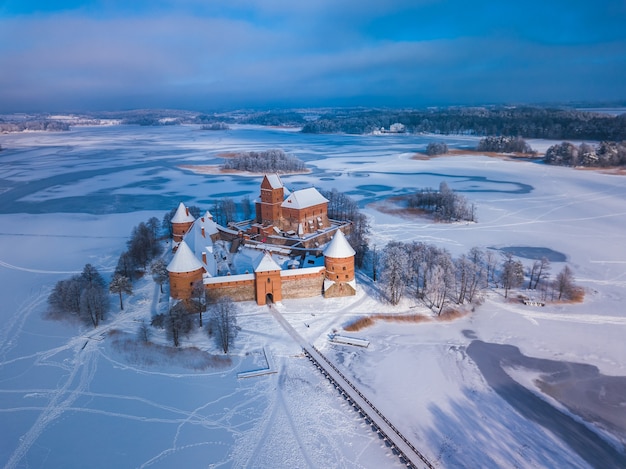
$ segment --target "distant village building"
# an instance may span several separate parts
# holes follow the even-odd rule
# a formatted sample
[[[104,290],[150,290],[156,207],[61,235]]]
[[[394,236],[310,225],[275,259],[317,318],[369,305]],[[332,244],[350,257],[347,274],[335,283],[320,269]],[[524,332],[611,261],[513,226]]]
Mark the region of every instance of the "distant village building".
[[[354,258],[355,252],[343,233],[350,233],[351,222],[328,219],[328,201],[314,187],[290,192],[284,186],[278,175],[265,175],[261,183],[259,200],[255,203],[256,219],[231,224],[227,227],[219,226],[208,211],[198,219],[194,219],[182,202],[171,221],[175,253],[168,267],[170,278],[170,296],[177,299],[189,299],[195,283],[202,282],[208,298],[214,300],[227,295],[236,301],[255,301],[260,305],[288,298],[300,298],[317,296],[332,297],[348,296],[356,293]]]
[[[403,124],[399,123],[395,123],[390,125],[389,129],[384,129],[386,128],[382,127],[379,129],[375,129],[372,133],[375,135],[388,134],[392,134],[405,133],[406,131],[406,126]]]

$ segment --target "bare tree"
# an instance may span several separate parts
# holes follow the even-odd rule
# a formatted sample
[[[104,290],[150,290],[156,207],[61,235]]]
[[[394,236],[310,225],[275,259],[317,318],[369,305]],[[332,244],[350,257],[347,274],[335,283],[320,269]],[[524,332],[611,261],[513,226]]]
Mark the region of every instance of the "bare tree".
[[[486,269],[486,276],[487,288],[490,282],[495,285],[496,283],[496,271],[498,262],[498,258],[495,252],[491,249],[486,249],[485,256],[484,260]]]
[[[399,242],[391,242],[385,247],[382,259],[380,277],[380,281],[387,300],[393,305],[397,305],[400,301],[404,293],[405,281],[408,271],[408,254],[403,244]]]
[[[199,317],[199,327],[203,328],[203,314],[206,310],[206,289],[202,281],[200,280],[193,283],[190,299],[189,299],[188,303],[188,308],[191,313],[197,313]]]
[[[571,299],[575,290],[575,286],[574,281],[573,272],[567,265],[557,274],[555,282],[555,288],[558,292],[558,299]]]
[[[243,219],[246,220],[251,219],[253,215],[254,209],[254,207],[251,200],[249,195],[245,195],[241,200],[241,207]]]
[[[539,283],[545,281],[548,277],[551,266],[549,261],[546,257],[542,257],[540,261],[539,260],[539,265],[538,269],[535,273],[535,279],[533,289],[537,289]]]
[[[122,275],[130,279],[135,279],[136,273],[136,264],[134,260],[128,251],[124,251],[120,256],[114,273]]]
[[[524,282],[524,269],[523,265],[519,260],[517,261],[513,260],[513,256],[509,252],[504,254],[505,259],[502,265],[500,276],[500,280],[505,291],[505,298],[508,298],[508,291],[513,288],[519,287]]]
[[[103,319],[109,305],[108,299],[103,288],[101,286],[93,285],[92,286],[88,286],[82,291],[80,299],[80,313],[82,318],[87,322],[91,322],[96,328]]]
[[[119,295],[120,303],[120,309],[124,310],[122,294],[125,293],[129,295],[133,294],[132,283],[129,278],[122,275],[115,273],[109,285],[109,292]]]
[[[80,276],[74,276],[71,278],[57,282],[48,298],[48,302],[51,309],[57,312],[65,312],[80,315],[80,301],[81,295],[84,285],[83,281]]]
[[[372,250],[370,250],[371,255],[372,273],[372,278],[375,283],[378,279],[378,272],[380,257],[379,253],[375,245],[374,245]]]
[[[211,305],[210,310],[211,318],[207,327],[207,333],[215,338],[217,345],[222,349],[224,353],[227,353],[235,338],[238,332],[237,321],[238,308],[234,303],[230,297],[222,297],[215,303]]]
[[[150,341],[151,335],[151,331],[147,323],[143,320],[141,320],[138,330],[137,334],[140,341],[146,343]]]
[[[159,314],[154,316],[151,323],[153,327],[165,328],[167,337],[172,340],[174,347],[179,347],[181,335],[188,335],[193,328],[193,321],[184,302],[181,301],[172,306],[167,314]]]

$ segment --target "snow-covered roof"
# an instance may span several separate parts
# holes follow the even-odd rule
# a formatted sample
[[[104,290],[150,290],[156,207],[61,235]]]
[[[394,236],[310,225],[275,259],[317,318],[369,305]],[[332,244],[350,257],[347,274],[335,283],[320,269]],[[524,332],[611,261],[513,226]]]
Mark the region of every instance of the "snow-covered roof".
[[[183,240],[178,246],[178,248],[171,262],[168,264],[167,269],[169,272],[182,273],[195,271],[204,268],[202,264],[195,256],[185,241]]]
[[[281,205],[283,207],[301,209],[328,202],[328,200],[319,193],[314,187],[303,189],[292,192],[289,196]]]
[[[278,189],[283,187],[283,185],[278,174],[266,174],[265,176],[267,179],[272,189]]]
[[[203,216],[205,218],[209,218],[207,219],[213,220],[213,217],[211,213],[207,210]]]
[[[338,259],[351,257],[355,255],[355,250],[351,246],[347,240],[343,232],[339,228],[335,234],[331,241],[328,245],[324,250],[324,256]]]
[[[187,209],[182,201],[178,206],[177,210],[171,220],[172,223],[185,223],[192,222],[196,219],[187,211]]]
[[[280,266],[276,263],[269,253],[265,252],[260,255],[254,262],[254,272],[280,271],[281,270]]]
[[[197,252],[189,238],[195,238],[195,240],[201,240],[200,244],[207,244],[206,238],[209,238],[210,236],[219,232],[217,223],[211,218],[206,218],[208,217],[204,216],[197,219],[192,226],[189,231],[184,238],[187,241],[191,248]],[[203,228],[204,230],[204,237],[203,234]],[[210,238],[209,243],[210,245]]]

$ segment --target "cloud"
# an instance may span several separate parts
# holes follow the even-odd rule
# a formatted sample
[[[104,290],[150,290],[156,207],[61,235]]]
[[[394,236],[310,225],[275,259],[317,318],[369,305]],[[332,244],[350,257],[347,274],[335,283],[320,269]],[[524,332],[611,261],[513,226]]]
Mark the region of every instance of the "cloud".
[[[547,18],[530,5],[530,14],[518,6],[510,7],[483,1],[457,3],[434,0],[386,2],[336,1],[302,2],[233,0],[229,3],[188,0],[180,2],[147,2],[108,3],[106,9],[87,4],[78,9],[0,17],[0,111],[25,110],[151,107],[192,107],[198,109],[238,106],[368,104],[404,105],[534,101],[626,99],[622,77],[626,75],[626,35],[621,27],[602,36],[599,32],[559,33],[564,24],[579,25],[592,10],[569,3],[571,9],[546,27]],[[614,10],[613,18],[603,20],[609,25],[624,18],[626,8],[620,2],[609,2]]]

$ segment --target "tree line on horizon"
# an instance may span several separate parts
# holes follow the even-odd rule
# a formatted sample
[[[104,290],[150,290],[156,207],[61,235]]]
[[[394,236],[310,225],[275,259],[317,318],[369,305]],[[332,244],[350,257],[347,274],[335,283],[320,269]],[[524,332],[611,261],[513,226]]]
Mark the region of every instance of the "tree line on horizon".
[[[302,129],[303,133],[335,133],[366,134],[382,127],[388,127],[394,123],[402,123],[410,133],[461,134],[483,136],[520,136],[524,138],[606,140],[615,141],[626,140],[626,114],[613,116],[569,109],[553,109],[537,107],[460,108],[421,110],[365,110],[361,109],[332,111],[322,115],[317,119],[305,123]]]

